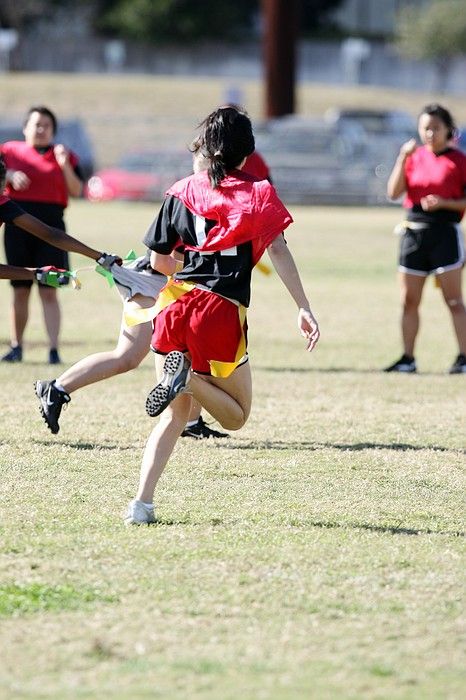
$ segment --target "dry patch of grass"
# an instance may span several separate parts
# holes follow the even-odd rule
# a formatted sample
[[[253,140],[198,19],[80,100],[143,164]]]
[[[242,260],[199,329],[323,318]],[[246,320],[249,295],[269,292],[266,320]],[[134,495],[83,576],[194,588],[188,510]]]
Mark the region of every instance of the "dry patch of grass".
[[[86,125],[95,145],[98,167],[114,165],[123,152],[140,149],[161,148],[184,148],[192,141],[196,126],[212,109],[225,100],[226,79],[175,76],[18,73],[14,74],[0,74],[0,90],[3,97],[2,118],[21,122],[30,104],[45,103],[57,112],[58,117],[67,118],[80,117]],[[447,104],[460,123],[466,123],[466,98],[364,86],[353,87],[302,83],[297,86],[297,111],[302,114],[321,115],[329,108],[337,106],[402,108],[416,116],[423,105],[434,100]],[[245,99],[244,103],[254,120],[262,118],[264,106],[263,84],[259,81],[237,80]]]

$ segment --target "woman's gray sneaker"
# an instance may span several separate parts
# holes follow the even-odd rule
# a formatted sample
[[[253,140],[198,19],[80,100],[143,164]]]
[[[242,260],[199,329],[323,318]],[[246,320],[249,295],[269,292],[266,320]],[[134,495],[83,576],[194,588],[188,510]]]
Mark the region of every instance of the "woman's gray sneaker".
[[[176,396],[185,391],[188,383],[191,364],[181,351],[172,351],[166,355],[163,367],[163,371],[161,380],[151,391],[147,397],[146,402],[146,411],[149,416],[154,417],[158,416],[171,402]]]

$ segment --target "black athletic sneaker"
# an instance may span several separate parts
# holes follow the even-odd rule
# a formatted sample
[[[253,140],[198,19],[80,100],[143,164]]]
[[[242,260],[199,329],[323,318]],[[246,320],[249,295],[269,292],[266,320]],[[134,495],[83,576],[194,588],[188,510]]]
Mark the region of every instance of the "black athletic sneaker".
[[[146,402],[146,411],[149,416],[154,417],[159,415],[171,402],[177,395],[185,391],[189,381],[191,364],[181,351],[171,351],[165,358],[161,380],[151,391],[147,397]]]
[[[199,418],[195,425],[190,426],[186,426],[186,427],[181,434],[181,437],[191,437],[196,439],[215,438],[228,438],[231,436],[227,433],[223,433],[219,431],[213,429],[208,426],[204,421],[202,417]]]
[[[449,374],[459,374],[466,373],[466,354],[460,353],[457,357],[455,361],[449,370]]]
[[[22,362],[22,346],[18,345],[19,346],[11,347],[10,351],[5,354],[1,359],[2,362]]]
[[[53,434],[57,434],[59,430],[58,420],[63,406],[71,401],[71,397],[66,393],[57,389],[52,381],[36,381],[34,384],[36,394],[40,401],[40,412],[46,424]]]
[[[412,373],[416,372],[417,369],[414,357],[403,354],[401,358],[391,365],[384,369],[384,372],[391,372]]]
[[[51,365],[60,364],[61,360],[58,352],[56,348],[52,348],[49,352],[49,356],[48,363]]]

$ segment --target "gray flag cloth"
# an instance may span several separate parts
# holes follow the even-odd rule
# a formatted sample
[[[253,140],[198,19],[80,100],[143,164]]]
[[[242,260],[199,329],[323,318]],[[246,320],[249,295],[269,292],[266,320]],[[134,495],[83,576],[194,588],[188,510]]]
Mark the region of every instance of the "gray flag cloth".
[[[120,294],[125,302],[130,299],[136,294],[139,294],[156,299],[160,291],[167,281],[167,278],[163,275],[146,270],[136,270],[140,258],[124,266],[112,265],[111,272]]]

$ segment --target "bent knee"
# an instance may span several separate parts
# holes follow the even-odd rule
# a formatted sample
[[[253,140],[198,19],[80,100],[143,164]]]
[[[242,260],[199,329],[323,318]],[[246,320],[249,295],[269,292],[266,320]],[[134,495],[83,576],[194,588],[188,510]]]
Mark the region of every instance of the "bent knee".
[[[445,298],[445,302],[449,309],[452,314],[462,314],[465,310],[465,306],[462,298]]]
[[[240,421],[218,421],[223,429],[230,431],[236,431],[240,429],[245,425],[246,421],[247,420],[244,420]]]
[[[242,416],[230,416],[227,418],[221,419],[217,418],[218,421],[223,428],[230,431],[235,431],[240,429],[244,426],[247,421],[248,416],[243,414]]]
[[[120,372],[123,373],[130,371],[137,368],[142,360],[138,357],[132,357],[134,356],[127,357],[123,356],[118,359],[118,367]]]

